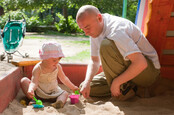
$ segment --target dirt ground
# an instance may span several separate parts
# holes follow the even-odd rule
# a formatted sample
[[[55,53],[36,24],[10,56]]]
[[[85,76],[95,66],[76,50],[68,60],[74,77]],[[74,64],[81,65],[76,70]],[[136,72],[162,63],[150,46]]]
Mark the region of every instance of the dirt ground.
[[[34,60],[38,60],[39,58],[39,50],[44,42],[51,41],[55,41],[61,44],[63,52],[65,56],[65,57],[72,56],[73,56],[80,52],[88,49],[89,51],[89,46],[84,46],[76,44],[71,45],[69,42],[72,41],[78,41],[85,40],[89,40],[88,38],[74,37],[68,37],[52,35],[34,35],[34,36],[43,37],[47,39],[25,39],[24,37],[22,45],[18,48],[20,49],[15,49],[17,50],[23,55],[25,55],[25,53],[29,54],[29,57],[27,58],[22,58],[22,56],[18,54],[20,53],[15,52],[15,53],[11,55],[13,55],[13,59],[11,59],[17,61]],[[0,76],[4,75],[13,68],[15,68],[15,66],[10,63],[7,62],[7,57],[2,61],[0,61]],[[5,52],[3,44],[1,38],[0,41],[0,53],[3,54],[1,53]],[[88,63],[88,60],[79,61],[77,60],[73,62],[68,62],[69,63]],[[33,34],[34,33],[26,33],[26,36],[33,36]],[[62,60],[59,62],[64,63],[65,63],[68,61],[66,60]]]

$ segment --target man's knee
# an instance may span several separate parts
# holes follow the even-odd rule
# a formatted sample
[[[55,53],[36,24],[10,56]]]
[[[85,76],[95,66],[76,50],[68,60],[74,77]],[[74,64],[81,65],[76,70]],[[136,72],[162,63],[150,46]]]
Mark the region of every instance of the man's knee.
[[[90,95],[92,97],[102,97],[111,96],[111,94],[109,86],[107,85],[97,84],[99,85],[91,86]]]

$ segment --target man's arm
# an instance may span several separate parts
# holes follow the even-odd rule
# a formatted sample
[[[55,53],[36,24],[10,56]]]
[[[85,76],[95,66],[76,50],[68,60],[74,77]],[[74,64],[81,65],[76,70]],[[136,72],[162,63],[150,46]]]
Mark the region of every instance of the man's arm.
[[[100,61],[98,56],[91,56],[91,59],[89,64],[88,65],[87,71],[86,75],[85,82],[91,82],[91,81],[96,73],[98,72],[100,65]]]
[[[98,71],[100,66],[100,61],[98,56],[91,56],[91,59],[88,65],[88,66],[85,79],[82,87],[80,91],[86,99],[87,98],[89,97],[90,89],[90,83],[95,75]]]
[[[131,54],[127,56],[130,59],[131,63],[130,65],[125,72],[124,72],[116,78],[113,81],[111,85],[111,91],[113,96],[119,96],[120,94],[120,85],[134,78],[140,73],[147,67],[147,62],[144,56],[140,53],[133,53],[135,54]]]

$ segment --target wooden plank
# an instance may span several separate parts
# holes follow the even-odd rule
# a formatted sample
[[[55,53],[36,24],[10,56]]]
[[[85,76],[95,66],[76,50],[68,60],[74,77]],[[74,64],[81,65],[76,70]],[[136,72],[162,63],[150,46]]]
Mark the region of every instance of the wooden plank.
[[[174,49],[174,37],[166,37],[165,39],[165,43],[163,44],[165,44],[163,48],[163,49],[167,50],[172,49]]]
[[[174,55],[162,55],[160,61],[162,66],[163,65],[174,65]]]
[[[166,32],[168,29],[169,20],[171,16],[170,17],[171,13],[170,15],[172,8],[173,10],[173,5],[169,4],[162,5],[160,6],[158,5],[159,3],[158,4],[159,0],[155,5],[155,0],[152,5],[152,9],[151,18],[148,23],[147,28],[148,26],[147,32],[148,30],[147,37],[147,38],[149,41],[154,47],[157,51],[160,56],[162,53],[162,48],[163,48],[165,44],[162,43],[165,43],[166,33]],[[161,3],[161,0],[160,1]]]
[[[166,78],[174,80],[174,66],[162,66],[161,69],[161,76]]]
[[[14,60],[10,62],[13,64],[13,65],[21,67],[19,66],[27,66],[34,65],[41,61],[42,60],[37,60],[23,61],[18,61]]]
[[[171,17],[174,17],[174,12],[171,12]]]
[[[166,55],[174,55],[174,50],[163,50],[163,54]],[[174,61],[174,60],[173,59],[173,61]]]
[[[157,8],[155,14],[156,14],[159,16],[154,18],[156,19],[159,20],[169,19],[167,18],[171,17],[171,13],[172,7],[169,3],[168,5],[157,7],[158,9]]]
[[[174,37],[174,31],[167,31],[166,34],[167,37]]]
[[[170,31],[174,30],[174,17],[170,17],[167,30],[172,30]]]
[[[161,69],[161,73],[162,77],[168,78],[174,80],[174,66],[170,67],[171,66],[163,66]]]
[[[158,6],[162,6],[167,5],[171,3],[171,0],[159,0],[159,2]]]

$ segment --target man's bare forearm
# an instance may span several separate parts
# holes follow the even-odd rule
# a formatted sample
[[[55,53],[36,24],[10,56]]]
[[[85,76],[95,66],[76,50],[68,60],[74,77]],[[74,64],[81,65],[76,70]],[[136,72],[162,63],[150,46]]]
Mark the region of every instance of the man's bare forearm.
[[[86,75],[85,82],[90,83],[91,81],[98,71],[99,70],[100,64],[99,60],[93,60],[91,59],[89,64],[88,65]]]

